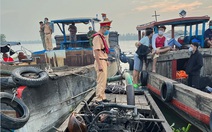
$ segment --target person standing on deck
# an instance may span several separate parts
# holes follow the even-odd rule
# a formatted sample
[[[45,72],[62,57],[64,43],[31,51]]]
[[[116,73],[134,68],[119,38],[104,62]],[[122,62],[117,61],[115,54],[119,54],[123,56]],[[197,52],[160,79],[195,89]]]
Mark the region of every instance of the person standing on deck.
[[[136,53],[134,55],[134,60],[133,77],[133,86],[134,88],[138,88],[140,85],[139,83],[138,85],[139,75],[142,70],[146,70],[147,64],[147,54],[148,54],[150,50],[149,48],[150,44],[150,40],[153,34],[153,30],[151,29],[146,29],[146,33],[145,31],[146,36],[143,37],[140,41],[141,42],[136,42],[135,46],[137,47]]]
[[[205,47],[208,48],[212,48],[212,19],[209,23],[209,28],[205,31],[204,35],[205,41]]]
[[[70,39],[69,39],[72,43],[72,45],[74,41],[75,43],[77,40],[76,34],[77,32],[77,26],[76,28],[75,23],[72,23],[69,27],[68,29],[70,33]]]
[[[110,47],[109,38],[109,32],[108,32],[104,34],[104,36],[107,42],[108,46],[109,47]],[[102,15],[103,22],[107,22],[110,21],[106,16],[106,14],[104,13],[100,14]]]
[[[96,78],[97,83],[96,90],[96,95],[95,100],[97,104],[101,104],[103,102],[110,102],[110,100],[107,100],[106,97],[105,92],[107,80],[107,67],[109,64],[107,60],[108,60],[109,49],[106,41],[104,35],[105,33],[109,32],[110,27],[111,23],[111,21],[106,21],[108,22],[101,22],[100,25],[100,29],[95,35],[94,33],[93,44],[93,52],[95,60],[94,65],[97,75],[97,80]]]
[[[188,61],[186,68],[186,72],[188,75],[188,86],[190,86],[198,89],[200,88],[199,84],[200,76],[200,71],[203,65],[203,59],[202,55],[198,50],[199,44],[197,43],[192,43],[189,49],[190,52],[192,53]]]
[[[103,21],[107,21],[107,18],[105,13],[100,14],[102,15],[102,17]]]
[[[52,39],[51,35],[52,33],[53,32],[51,26],[49,21],[48,23],[48,18],[45,18],[44,21],[44,28],[45,38],[46,50],[53,50]]]
[[[46,50],[45,38],[44,27],[44,23],[41,21],[39,22],[40,26],[40,31],[39,29],[41,39],[43,46],[44,50]]]
[[[96,33],[97,32],[93,30],[91,26],[89,26],[89,30],[87,34],[87,39],[88,37],[90,46],[93,46],[92,42],[93,38],[92,36],[94,36],[92,35]]]
[[[164,33],[166,29],[167,28],[163,25],[162,25],[158,27],[158,34],[154,34],[152,38],[152,42],[153,54],[153,59],[152,72],[156,72],[156,68],[157,58],[158,58],[160,53],[164,53],[170,50],[171,48],[172,47],[168,46],[168,42],[166,36],[165,38]]]

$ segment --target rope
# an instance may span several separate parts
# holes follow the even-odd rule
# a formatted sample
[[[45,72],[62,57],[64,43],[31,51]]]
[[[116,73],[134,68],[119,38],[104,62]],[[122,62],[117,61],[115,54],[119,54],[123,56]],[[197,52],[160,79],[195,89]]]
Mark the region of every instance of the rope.
[[[79,76],[86,78],[93,79],[91,80],[96,80],[96,78],[92,77],[90,77],[83,75],[75,73],[71,73],[71,74]]]

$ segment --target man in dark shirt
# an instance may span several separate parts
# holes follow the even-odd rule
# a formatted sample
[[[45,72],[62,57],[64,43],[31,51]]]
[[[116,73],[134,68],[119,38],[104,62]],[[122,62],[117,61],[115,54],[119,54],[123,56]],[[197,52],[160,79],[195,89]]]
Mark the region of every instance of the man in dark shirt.
[[[209,28],[205,31],[204,35],[205,41],[205,47],[208,48],[212,48],[212,19],[209,23]]]
[[[192,43],[190,48],[189,49],[189,50],[192,54],[189,59],[188,62],[186,69],[186,73],[188,74],[188,86],[194,87],[195,88],[200,89],[199,83],[200,77],[200,72],[201,68],[203,65],[203,59],[202,55],[198,50],[198,48],[199,44],[197,43]]]

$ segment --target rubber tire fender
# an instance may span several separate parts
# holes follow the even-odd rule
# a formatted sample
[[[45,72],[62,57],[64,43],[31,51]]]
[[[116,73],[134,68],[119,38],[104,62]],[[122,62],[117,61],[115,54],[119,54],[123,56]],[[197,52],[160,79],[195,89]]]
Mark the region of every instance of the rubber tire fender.
[[[0,77],[1,89],[10,89],[18,87],[17,86],[15,82],[13,81],[12,77]]]
[[[46,74],[48,73],[38,68],[34,67],[19,67],[21,68],[17,68],[12,71],[12,77],[15,83],[19,84],[20,85],[26,86],[30,86],[34,87],[39,86],[47,82],[49,78],[48,74]],[[21,75],[24,73],[36,73],[39,77],[35,79],[33,78],[28,78]]]
[[[140,81],[142,86],[147,86],[148,80],[148,72],[146,71],[142,71],[140,77]]]
[[[30,115],[29,109],[28,108],[20,98],[19,100],[16,96],[12,102],[13,96],[14,95],[4,92],[0,92],[0,96],[1,102],[2,103],[6,104],[12,107],[20,116],[19,118],[15,118],[10,116],[5,115],[4,113],[0,112],[1,122],[1,126],[2,128],[11,129],[18,129],[22,127],[26,124],[29,119]]]
[[[134,87],[132,85],[128,85],[126,86],[127,100],[127,105],[135,105],[135,100]]]
[[[1,77],[2,75],[5,76],[11,76],[12,72],[8,70],[5,70],[1,69],[0,72]]]
[[[162,101],[166,102],[170,102],[173,98],[174,92],[174,88],[172,83],[168,82],[166,82],[164,81],[161,86],[160,93],[161,91],[161,97]]]

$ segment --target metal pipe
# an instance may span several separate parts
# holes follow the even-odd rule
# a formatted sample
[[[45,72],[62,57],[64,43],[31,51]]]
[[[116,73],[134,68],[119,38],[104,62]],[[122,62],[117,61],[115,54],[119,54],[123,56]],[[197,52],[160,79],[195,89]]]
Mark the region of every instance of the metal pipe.
[[[184,38],[187,34],[187,26],[185,24],[184,31]]]
[[[127,72],[124,72],[123,77],[124,78],[126,82],[126,86],[129,85],[133,85],[132,79],[131,75]]]
[[[195,35],[197,38],[198,34],[198,24],[196,24],[196,30]]]
[[[203,21],[202,26],[202,31],[201,42],[201,46],[203,49],[204,45],[204,39],[205,35],[204,37],[205,27],[205,21]]]
[[[166,121],[162,119],[158,119],[146,118],[140,118],[135,120],[144,121],[149,121],[152,122],[150,121],[159,122],[164,122]]]
[[[122,75],[118,75],[111,77],[107,78],[107,82],[109,82],[118,81],[123,79]]]
[[[129,85],[133,85],[132,79],[130,74],[129,73],[125,71],[122,75],[118,75],[108,78],[107,79],[108,82],[118,81],[123,79],[124,78],[126,82],[126,86]]]

